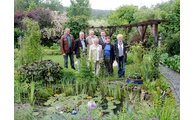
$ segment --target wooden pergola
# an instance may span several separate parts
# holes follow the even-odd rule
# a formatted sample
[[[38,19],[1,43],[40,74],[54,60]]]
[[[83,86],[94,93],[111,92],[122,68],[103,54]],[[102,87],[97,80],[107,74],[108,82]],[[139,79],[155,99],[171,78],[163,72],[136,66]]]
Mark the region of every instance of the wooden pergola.
[[[102,29],[100,30],[108,29],[109,31],[108,30],[108,34],[111,38],[112,34],[116,31],[116,28],[123,28],[125,29],[125,33],[127,36],[130,32],[133,26],[134,27],[135,27],[139,34],[140,34],[142,42],[144,40],[145,34],[148,26],[150,26],[151,32],[154,38],[154,46],[157,47],[158,45],[158,25],[163,22],[168,22],[168,20],[146,20],[148,21],[144,21],[132,24],[117,25],[113,26],[102,26],[98,27],[90,26],[92,27],[85,26],[83,27],[85,31],[86,37],[87,35],[87,33],[89,29]]]

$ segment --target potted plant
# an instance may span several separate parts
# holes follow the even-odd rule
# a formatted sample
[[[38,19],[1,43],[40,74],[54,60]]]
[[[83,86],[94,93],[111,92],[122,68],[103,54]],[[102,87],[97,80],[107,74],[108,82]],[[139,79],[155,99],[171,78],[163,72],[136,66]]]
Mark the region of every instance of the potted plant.
[[[132,65],[132,69],[129,73],[129,77],[128,77],[126,82],[130,83],[131,82],[135,84],[142,84],[143,82],[142,77],[141,70],[138,65],[134,65],[133,67]]]

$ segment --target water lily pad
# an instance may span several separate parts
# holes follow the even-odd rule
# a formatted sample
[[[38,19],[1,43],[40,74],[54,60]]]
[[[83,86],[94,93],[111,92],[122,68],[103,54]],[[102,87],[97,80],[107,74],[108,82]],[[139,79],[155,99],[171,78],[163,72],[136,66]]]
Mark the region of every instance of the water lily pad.
[[[33,115],[35,116],[39,115],[39,112],[33,112],[32,116]]]
[[[114,105],[112,106],[108,106],[108,110],[109,108],[111,110],[116,108],[116,106]]]
[[[116,104],[120,104],[121,102],[117,100],[113,100],[112,102],[114,102]]]

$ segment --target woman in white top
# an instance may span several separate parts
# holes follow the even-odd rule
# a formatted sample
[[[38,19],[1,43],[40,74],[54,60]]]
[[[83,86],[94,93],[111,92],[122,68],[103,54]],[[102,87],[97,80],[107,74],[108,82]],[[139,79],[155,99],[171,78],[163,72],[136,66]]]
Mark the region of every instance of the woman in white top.
[[[93,59],[92,60],[94,61],[95,67],[95,74],[97,75],[99,71],[100,67],[100,63],[102,62],[103,56],[103,52],[102,47],[99,43],[99,39],[97,38],[96,38],[93,40],[94,44],[92,44],[89,48],[89,60]]]

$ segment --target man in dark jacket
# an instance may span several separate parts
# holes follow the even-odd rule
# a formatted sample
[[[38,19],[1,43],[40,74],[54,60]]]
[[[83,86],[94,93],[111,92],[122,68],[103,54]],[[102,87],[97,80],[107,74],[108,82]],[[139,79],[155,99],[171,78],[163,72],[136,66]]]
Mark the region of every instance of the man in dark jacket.
[[[113,63],[115,59],[114,50],[114,44],[113,46],[110,42],[110,38],[108,35],[106,38],[106,44],[105,42],[103,46],[104,54],[104,60],[106,72],[106,76],[111,75],[109,76],[113,76]]]
[[[106,42],[106,36],[105,38],[106,34],[104,30],[102,31],[101,32],[101,37],[99,39],[99,44],[103,46]]]
[[[84,32],[80,32],[79,34],[79,38],[75,40],[74,49],[76,55],[77,61],[78,71],[80,71],[80,51],[81,49],[84,56],[86,55],[86,50],[87,46],[86,41],[84,38]]]
[[[123,39],[123,35],[122,34],[118,34],[117,36],[117,40],[119,40],[115,43],[114,47],[114,51],[117,63],[118,63],[118,77],[120,78],[124,78],[125,74],[125,60],[127,53],[129,49],[129,47],[127,43],[122,40]]]
[[[65,33],[62,37],[61,35],[60,44],[60,46],[62,54],[64,57],[64,67],[67,68],[68,68],[68,56],[70,57],[71,67],[73,69],[75,69],[74,64],[74,54],[73,56],[74,50],[73,52],[74,48],[74,39],[72,35],[70,33],[70,29],[68,28],[65,29]]]

